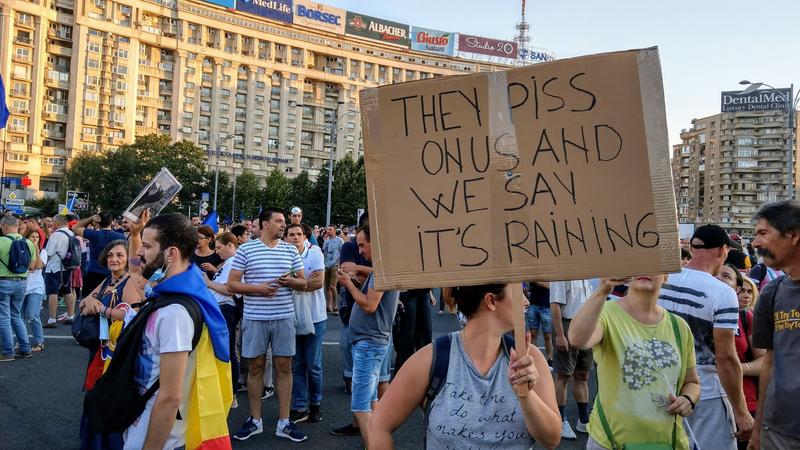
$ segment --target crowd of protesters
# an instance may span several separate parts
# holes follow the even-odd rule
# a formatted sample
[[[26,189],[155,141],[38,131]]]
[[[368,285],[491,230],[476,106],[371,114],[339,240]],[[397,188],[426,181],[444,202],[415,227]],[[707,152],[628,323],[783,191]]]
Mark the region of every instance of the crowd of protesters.
[[[262,209],[255,218],[219,230],[179,214],[150,215],[146,210],[137,221],[121,221],[104,211],[82,219],[69,215],[21,220],[7,214],[0,219],[0,362],[23,360],[47,351],[44,329],[70,325],[75,340],[89,350],[83,386],[86,396],[80,430],[82,449],[225,448],[264,432],[261,399],[276,394],[278,414],[275,435],[298,443],[308,438],[298,424],[323,422],[323,380],[322,345],[330,315],[339,316],[343,383],[351,398],[352,422],[330,425],[332,435],[359,435],[369,448],[392,448],[392,433],[420,406],[424,411],[426,448],[529,448],[535,443],[549,449],[584,432],[589,449],[653,448],[750,449],[797,448],[800,444],[796,415],[787,413],[800,395],[797,373],[800,335],[800,202],[788,201],[764,205],[754,218],[754,238],[748,243],[715,225],[703,225],[681,243],[681,272],[670,274],[641,274],[627,278],[525,283],[526,311],[515,309],[508,283],[435,290],[377,291],[372,271],[372,235],[367,213],[353,229],[341,226],[312,227],[303,222],[303,210]],[[459,312],[463,329],[433,340],[431,311],[435,305]],[[530,341],[516,344],[509,334],[517,314],[525,314]],[[227,413],[246,399],[249,416],[237,429],[228,430]],[[570,385],[579,420],[570,424],[565,413]],[[591,400],[588,379],[595,370],[599,393]]]

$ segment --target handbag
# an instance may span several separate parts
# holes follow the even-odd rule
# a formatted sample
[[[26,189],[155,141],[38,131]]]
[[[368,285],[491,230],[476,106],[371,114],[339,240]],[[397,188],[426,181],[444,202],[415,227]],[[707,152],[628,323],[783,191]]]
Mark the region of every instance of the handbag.
[[[71,332],[77,343],[83,347],[93,351],[97,350],[100,345],[100,314],[86,316],[79,312],[74,317]],[[117,303],[117,295],[115,290],[109,303],[106,307],[113,309]],[[98,292],[104,292],[110,281],[110,278],[107,278]]]
[[[612,447],[612,450],[672,450],[677,448],[677,425],[678,415],[676,414],[674,420],[672,434],[672,440],[671,444],[663,443],[625,443],[620,447],[613,438],[613,435],[603,410],[599,395],[596,398],[598,416],[602,427]],[[678,347],[679,356],[682,348],[682,342],[677,321],[672,313],[666,312],[669,316]],[[676,388],[676,393],[680,393],[680,384]],[[678,383],[681,383],[679,378]]]
[[[312,293],[308,292],[294,292],[292,296],[293,300],[295,316],[294,317],[294,322],[296,333],[296,335],[307,335],[314,334],[314,325],[312,321],[310,304],[312,300]]]

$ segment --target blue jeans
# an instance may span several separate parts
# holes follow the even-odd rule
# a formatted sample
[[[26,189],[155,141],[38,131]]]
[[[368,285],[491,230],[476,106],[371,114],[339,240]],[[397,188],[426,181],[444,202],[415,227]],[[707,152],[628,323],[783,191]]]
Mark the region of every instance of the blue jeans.
[[[393,340],[391,336],[390,337],[387,346],[387,350],[382,362],[380,370],[379,379],[379,383],[382,383],[391,381],[391,376],[393,372],[392,367],[394,349]]]
[[[343,375],[344,378],[352,378],[353,361],[352,354],[352,348],[350,340],[350,333],[349,326],[344,326],[340,332],[340,337],[339,346],[342,359]]]
[[[352,344],[353,366],[351,409],[352,412],[371,412],[371,403],[378,400],[377,393],[377,388],[382,365],[389,348],[389,343],[378,344],[364,340],[360,340]]]
[[[26,328],[21,316],[21,310],[25,295],[26,285],[26,279],[0,279],[0,341],[2,344],[2,351],[3,355],[14,355],[14,334],[19,344],[19,351],[26,354],[32,350],[29,342]]]
[[[541,328],[543,333],[553,334],[552,317],[550,307],[543,307],[535,305],[530,305],[526,312],[526,319],[527,329],[537,331]]]
[[[44,298],[44,294],[40,293],[30,293],[25,296],[23,304],[23,319],[30,324],[31,330],[33,337],[33,345],[42,344],[44,340],[43,330],[40,315]]]
[[[315,405],[320,405],[322,398],[323,377],[322,360],[322,343],[326,329],[326,319],[314,324],[314,334],[296,336],[296,352],[292,362],[293,383],[291,409],[296,410],[307,410],[308,404]]]

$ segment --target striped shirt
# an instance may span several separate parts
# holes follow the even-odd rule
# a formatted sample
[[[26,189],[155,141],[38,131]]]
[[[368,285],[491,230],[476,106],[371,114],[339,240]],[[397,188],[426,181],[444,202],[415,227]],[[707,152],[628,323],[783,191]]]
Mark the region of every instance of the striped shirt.
[[[725,395],[718,377],[713,332],[715,328],[738,330],[738,300],[735,291],[727,285],[708,273],[684,267],[680,273],[670,274],[667,283],[662,286],[658,303],[667,310],[681,316],[688,324],[693,334],[698,372],[701,378],[701,399],[717,398]]]
[[[281,240],[274,248],[270,248],[259,239],[253,239],[240,246],[234,257],[232,269],[243,273],[242,282],[246,284],[262,284],[272,282],[291,271],[298,271],[303,270],[303,262],[295,246]],[[295,317],[292,298],[292,289],[288,287],[280,287],[274,297],[268,297],[249,294],[244,294],[244,309],[243,318],[251,320],[277,320]]]

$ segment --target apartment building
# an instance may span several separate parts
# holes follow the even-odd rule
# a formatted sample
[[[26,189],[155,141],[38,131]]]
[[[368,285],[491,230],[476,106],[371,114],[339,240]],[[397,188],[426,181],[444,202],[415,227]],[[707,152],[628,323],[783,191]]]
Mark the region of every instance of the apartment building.
[[[679,222],[697,224],[714,223],[722,226],[732,233],[751,236],[753,231],[752,217],[762,204],[789,198],[789,185],[793,175],[796,186],[798,166],[796,143],[793,162],[790,166],[789,140],[790,130],[787,111],[753,111],[745,112],[723,113],[693,120],[691,128],[682,130],[681,135],[682,143],[673,146],[672,168]]]
[[[392,43],[360,38],[306,25],[282,23],[201,0],[0,0],[0,73],[6,81],[11,118],[6,129],[1,131],[5,188],[28,176],[32,183],[21,197],[58,192],[69,159],[82,151],[105,151],[133,141],[136,135],[163,133],[175,140],[187,139],[207,149],[210,165],[236,174],[247,168],[263,178],[276,167],[291,177],[306,169],[315,177],[331,157],[358,156],[362,153],[358,92],[367,87],[452,74],[490,71],[505,67],[498,64],[412,50]],[[320,13],[307,16],[329,22],[332,16]],[[331,132],[333,122],[338,123],[335,144]]]

